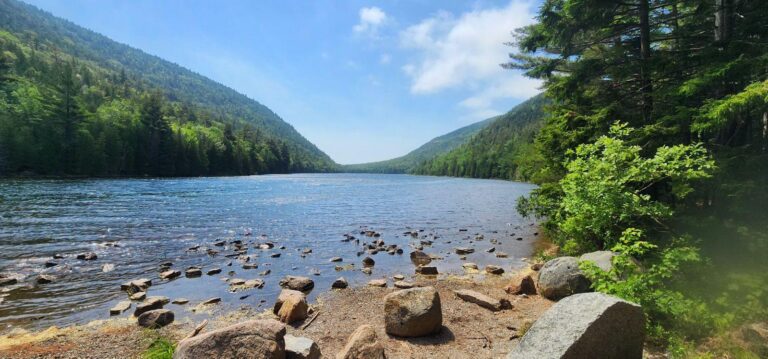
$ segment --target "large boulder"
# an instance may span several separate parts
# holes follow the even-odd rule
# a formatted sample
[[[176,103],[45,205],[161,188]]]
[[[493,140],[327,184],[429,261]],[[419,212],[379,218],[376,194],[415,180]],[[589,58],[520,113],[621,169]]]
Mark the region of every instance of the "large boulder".
[[[559,257],[546,262],[541,269],[539,276],[539,291],[541,295],[549,299],[555,300],[578,293],[582,293],[590,291],[591,283],[579,267],[579,260],[574,257]]]
[[[384,348],[378,340],[377,336],[372,326],[368,325],[362,325],[355,330],[351,335],[342,351],[337,354],[336,359],[386,359]]]
[[[137,321],[139,326],[152,329],[155,329],[163,327],[173,322],[175,318],[174,314],[172,311],[165,309],[159,309],[155,310],[151,310],[143,313],[138,317]]]
[[[286,357],[284,337],[286,333],[285,327],[281,322],[270,320],[251,320],[182,340],[178,345],[173,356],[174,359],[187,359],[210,358],[228,359],[243,358],[263,358],[282,359]]]
[[[442,326],[442,314],[440,297],[437,291],[432,287],[424,287],[422,288],[415,288],[397,291],[389,294],[385,297],[385,328],[387,333],[392,335],[404,337],[416,337],[429,335],[440,331]]]
[[[284,323],[290,323],[294,321],[306,319],[308,315],[308,310],[309,308],[306,300],[306,296],[303,292],[287,289],[283,289],[279,295],[277,300],[273,308],[273,313],[279,317]]]
[[[625,359],[642,358],[645,335],[645,319],[641,306],[601,293],[585,293],[571,296],[560,301],[543,314],[524,335],[518,346],[511,351],[507,358],[570,359],[584,358]]]
[[[579,257],[579,261],[589,261],[594,263],[597,267],[606,272],[610,271],[613,267],[612,260],[617,254],[611,251],[596,251],[594,252],[586,253]]]
[[[321,359],[321,353],[317,344],[311,339],[303,337],[296,337],[292,335],[285,335],[284,339],[285,343],[286,359]]]
[[[314,289],[314,281],[307,277],[293,276],[289,275],[280,280],[279,285],[284,288],[305,292]]]

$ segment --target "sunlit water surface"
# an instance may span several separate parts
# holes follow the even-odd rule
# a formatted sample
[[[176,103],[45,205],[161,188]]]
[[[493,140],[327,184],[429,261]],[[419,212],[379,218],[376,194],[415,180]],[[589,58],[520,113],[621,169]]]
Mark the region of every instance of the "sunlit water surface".
[[[476,251],[465,259],[481,265],[497,263],[508,270],[523,265],[522,258],[532,254],[535,228],[514,211],[516,200],[534,187],[528,184],[502,181],[395,175],[337,174],[299,174],[224,178],[55,180],[0,180],[0,273],[20,279],[17,285],[0,287],[0,333],[16,327],[32,329],[81,323],[109,317],[108,309],[128,296],[120,290],[120,282],[145,277],[154,280],[147,294],[189,299],[187,306],[167,305],[180,318],[193,316],[189,308],[210,297],[222,297],[221,310],[247,305],[257,309],[270,306],[279,291],[278,280],[287,274],[311,277],[317,284],[309,299],[329,288],[332,281],[343,275],[353,286],[397,273],[413,276],[414,267],[407,254],[423,240],[434,240],[424,251],[445,258],[431,262],[443,273],[461,273],[461,261],[452,249],[458,246],[473,246]],[[403,255],[390,255],[384,251],[372,256],[376,262],[372,276],[360,272],[363,244],[373,239],[358,233],[365,228],[377,231],[386,244],[396,244],[405,250]],[[197,264],[205,271],[216,266],[224,269],[219,275],[160,281],[158,264],[169,260],[178,271]],[[214,247],[216,240],[244,240],[256,269],[243,269],[241,261],[224,256],[233,253],[232,246]],[[264,279],[264,288],[230,294],[225,278]],[[55,283],[35,284],[35,277],[43,272],[57,277]],[[95,252],[99,259],[91,261],[76,260],[77,253]],[[270,250],[254,249],[254,244],[271,241],[277,246]],[[43,266],[56,254],[64,255],[53,268]],[[492,247],[509,254],[507,259],[485,251]],[[354,264],[355,270],[336,271],[334,266]],[[361,241],[342,242],[343,234],[352,234]],[[402,233],[421,230],[418,239]],[[328,262],[335,255],[344,258],[342,263]],[[217,255],[206,254],[206,247],[220,251]],[[312,253],[302,257],[302,250],[312,248]],[[281,252],[279,259],[269,256],[275,252]],[[269,268],[269,275],[258,275]],[[187,249],[199,245],[197,252]],[[485,238],[477,242],[477,234]]]

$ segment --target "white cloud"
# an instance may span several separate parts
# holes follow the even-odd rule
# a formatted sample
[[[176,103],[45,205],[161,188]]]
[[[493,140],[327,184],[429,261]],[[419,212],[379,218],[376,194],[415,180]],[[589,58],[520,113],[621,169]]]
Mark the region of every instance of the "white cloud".
[[[390,55],[385,53],[380,56],[379,62],[382,64],[389,64],[391,61],[391,57]]]
[[[461,106],[481,115],[495,112],[492,107],[495,100],[514,98],[524,99],[539,92],[540,81],[525,78],[519,72],[502,69],[499,65],[508,59],[508,54],[516,49],[503,44],[513,39],[511,33],[514,29],[533,23],[535,7],[532,2],[524,0],[513,0],[503,8],[478,9],[455,16],[446,12],[439,12],[435,15],[407,28],[400,33],[400,46],[416,52],[415,60],[411,61],[401,68],[411,79],[410,91],[414,94],[429,94],[452,88],[464,89],[476,92],[461,102]]]
[[[387,22],[388,18],[385,12],[381,9],[377,7],[366,7],[359,10],[359,23],[353,26],[353,31],[358,34],[368,35],[374,37],[378,36],[378,29]]]

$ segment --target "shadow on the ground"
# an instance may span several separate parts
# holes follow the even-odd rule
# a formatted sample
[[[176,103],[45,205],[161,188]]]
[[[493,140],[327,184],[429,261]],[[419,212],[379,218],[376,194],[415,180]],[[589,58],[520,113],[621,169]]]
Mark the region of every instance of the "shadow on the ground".
[[[411,344],[416,345],[440,345],[447,344],[454,341],[456,339],[454,333],[447,326],[442,326],[441,331],[437,334],[421,337],[401,337],[389,335],[387,336],[391,339],[403,341],[406,341]]]

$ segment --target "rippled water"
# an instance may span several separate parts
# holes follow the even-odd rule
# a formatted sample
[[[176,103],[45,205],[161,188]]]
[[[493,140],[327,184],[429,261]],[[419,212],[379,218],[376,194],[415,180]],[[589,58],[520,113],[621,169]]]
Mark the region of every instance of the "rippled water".
[[[458,246],[473,246],[477,251],[467,256],[468,261],[514,267],[522,265],[521,258],[532,253],[534,227],[514,212],[516,198],[531,191],[533,185],[502,181],[395,175],[335,174],[300,174],[221,178],[91,180],[0,180],[0,273],[18,278],[19,284],[0,288],[0,333],[16,326],[31,329],[109,318],[108,308],[127,297],[119,288],[120,283],[145,276],[154,281],[147,294],[189,298],[188,309],[206,298],[222,297],[222,309],[244,305],[258,307],[270,306],[279,290],[278,281],[286,274],[309,276],[317,283],[313,294],[327,289],[335,278],[343,275],[353,286],[394,273],[413,274],[414,268],[407,255],[422,238],[435,240],[424,252],[445,257],[432,263],[443,273],[461,271],[461,262],[452,249]],[[403,255],[376,254],[373,275],[361,273],[362,243],[372,239],[358,234],[365,226],[382,234],[383,241],[405,248]],[[172,260],[174,269],[183,271],[189,266],[222,267],[222,274],[162,281],[158,277],[158,264]],[[243,270],[241,261],[224,255],[233,253],[232,247],[213,247],[214,241],[242,239],[259,269]],[[267,282],[264,288],[230,294],[224,277],[248,279],[261,278]],[[34,278],[43,272],[57,277],[53,284],[36,284]],[[76,260],[76,254],[93,251],[99,256],[93,261]],[[252,245],[269,240],[277,244],[272,250],[259,250]],[[485,251],[492,247],[510,254],[505,260]],[[53,268],[43,266],[56,254],[64,255]],[[334,266],[355,263],[356,270],[335,271]],[[344,233],[354,234],[361,242],[342,242]],[[175,305],[167,306],[181,316],[191,312]],[[423,230],[416,239],[402,233],[413,230]],[[206,254],[205,248],[213,248],[221,252],[214,256]],[[335,255],[344,258],[342,263],[328,262]],[[311,248],[312,253],[302,257],[302,249]],[[186,250],[195,245],[202,246],[197,252]],[[271,258],[272,252],[281,252],[281,258]],[[485,236],[483,241],[474,241],[478,234]],[[269,268],[269,275],[258,275]]]

